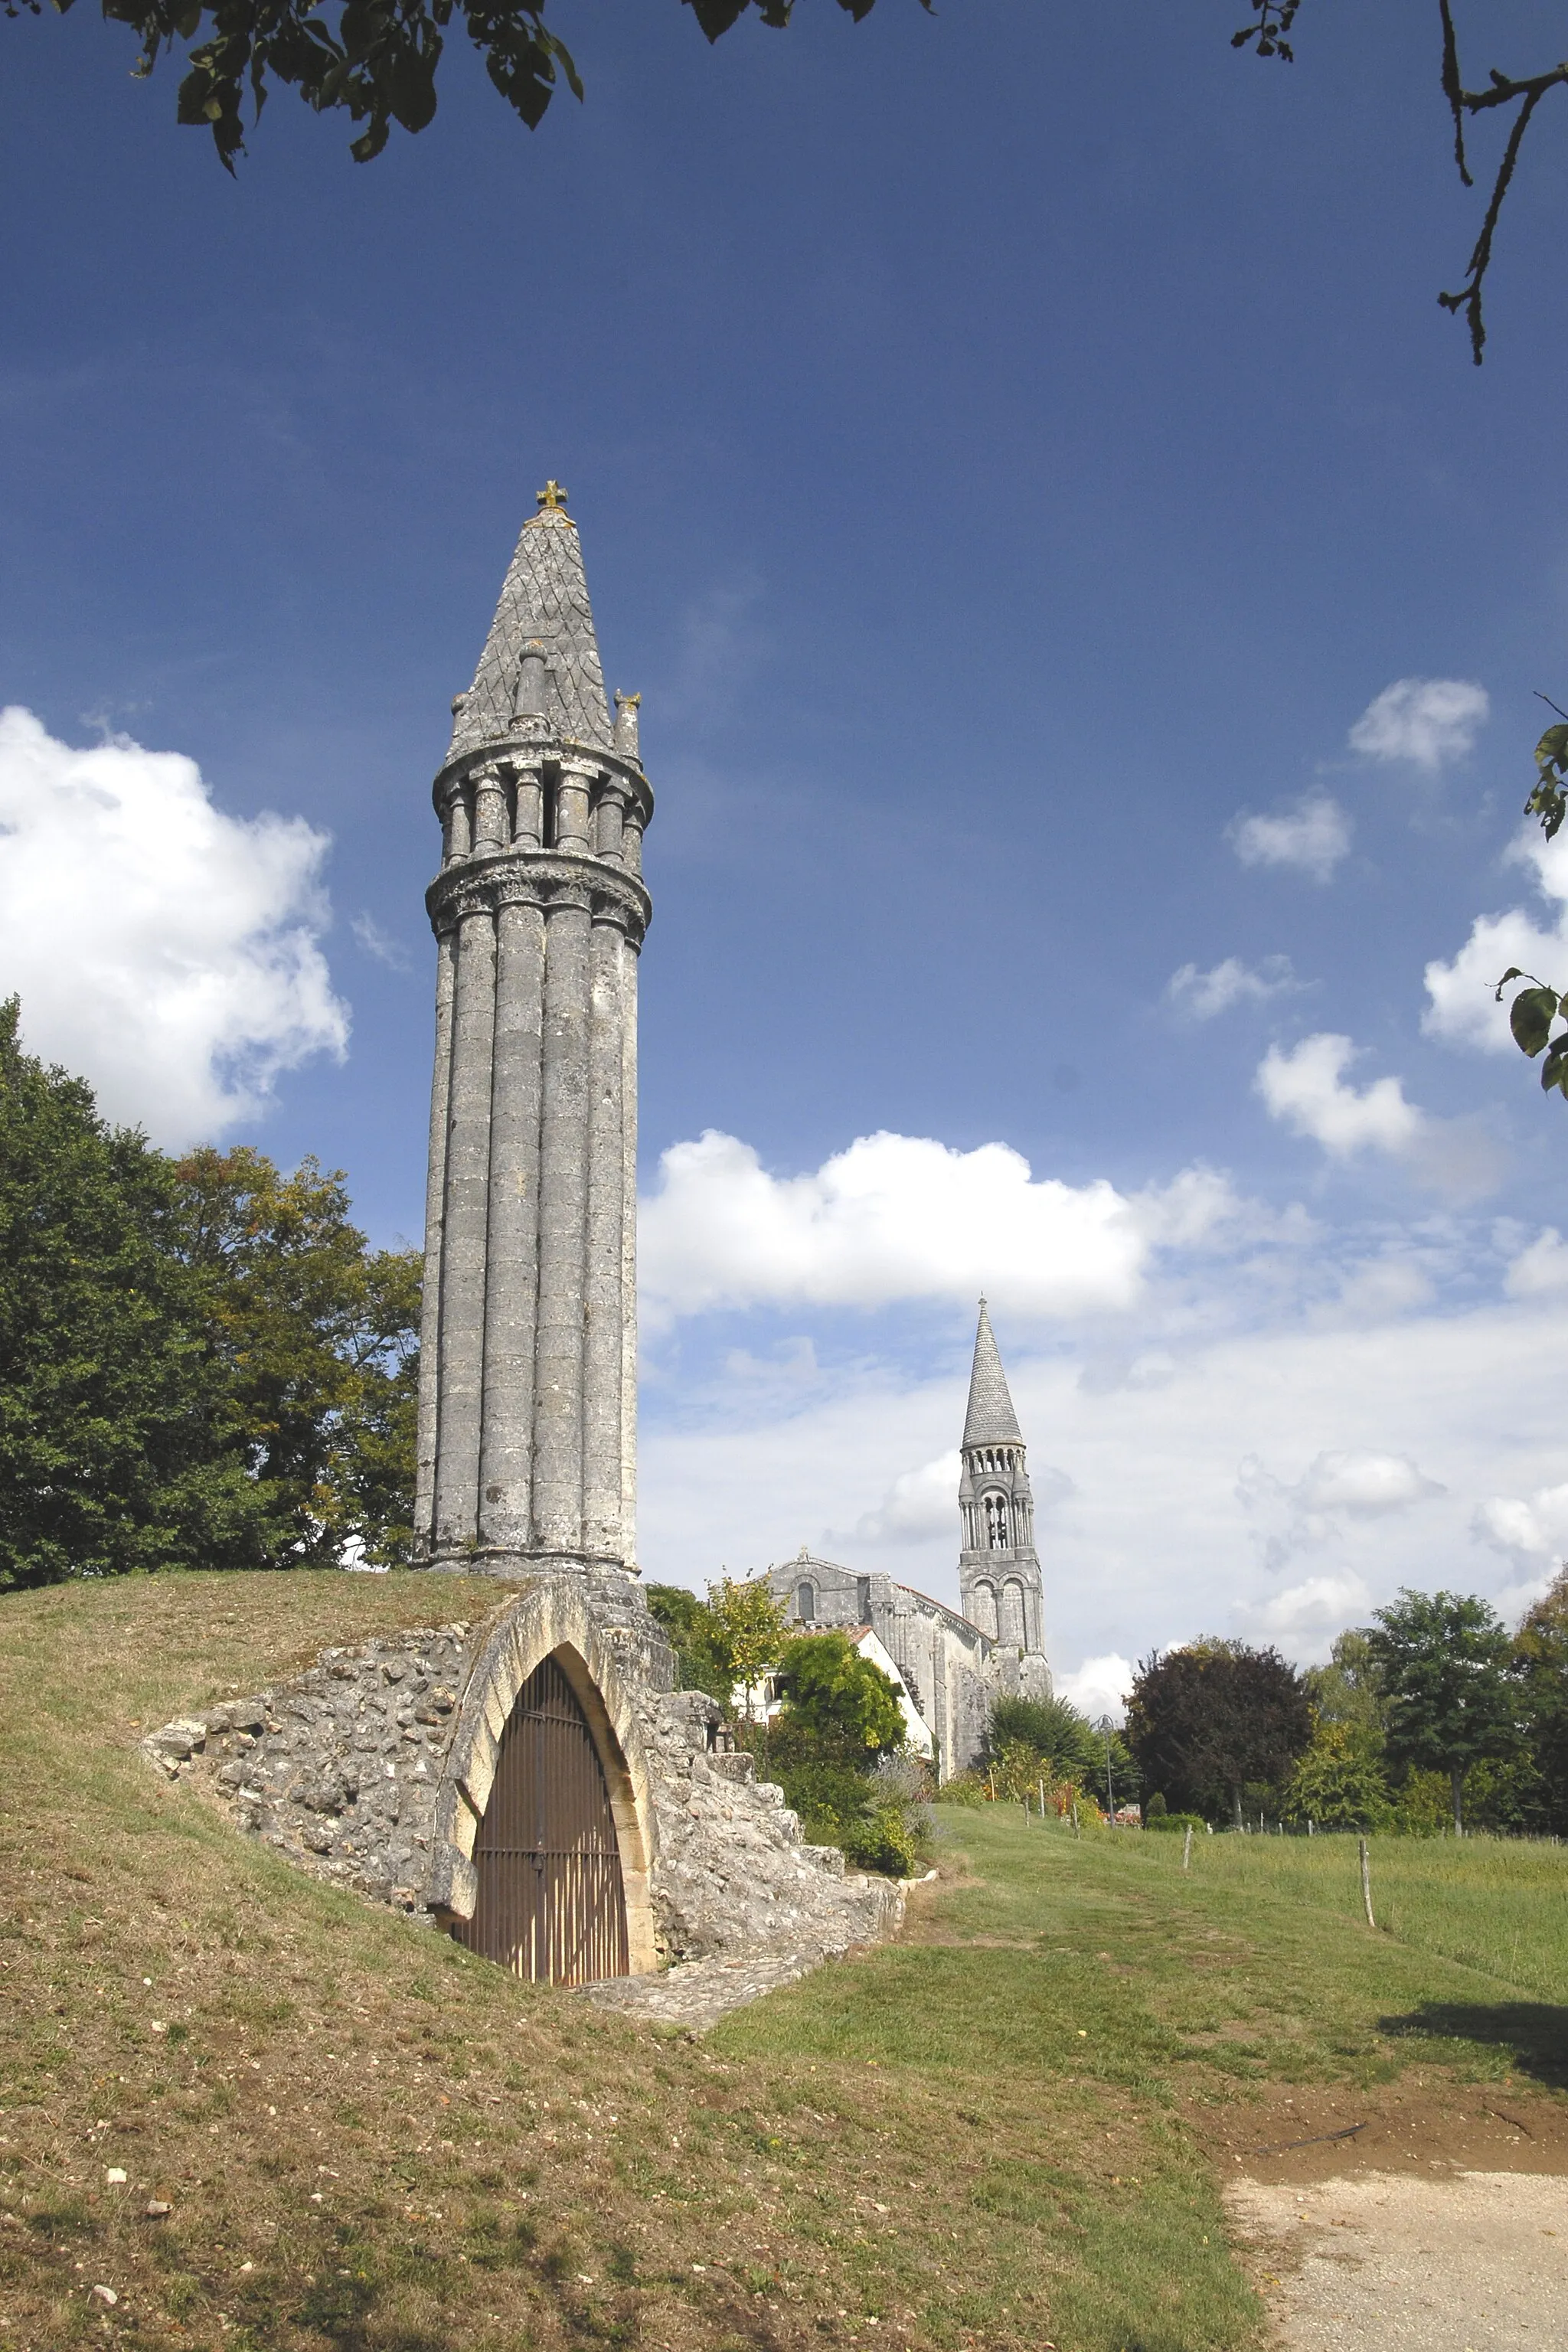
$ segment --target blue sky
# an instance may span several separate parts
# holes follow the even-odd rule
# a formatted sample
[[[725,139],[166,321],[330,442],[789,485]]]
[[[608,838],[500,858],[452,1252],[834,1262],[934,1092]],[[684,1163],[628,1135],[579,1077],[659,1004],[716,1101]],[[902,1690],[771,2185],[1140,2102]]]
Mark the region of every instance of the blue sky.
[[[1561,1417],[1564,1116],[1488,1033],[1481,975],[1499,940],[1557,933],[1568,874],[1518,862],[1539,687],[1568,702],[1561,520],[1563,132],[1544,118],[1505,217],[1482,372],[1434,296],[1458,278],[1479,215],[1451,173],[1431,12],[1313,0],[1289,69],[1232,53],[1233,5],[1147,12],[885,0],[860,27],[817,0],[783,37],[746,23],[710,51],[687,9],[614,3],[561,13],[589,87],[526,135],[454,44],[436,124],[358,168],[340,126],[275,97],[236,184],[173,118],[174,76],[128,80],[133,44],[85,12],[5,26],[6,339],[0,368],[0,698],[38,722],[10,738],[0,862],[0,986],[20,986],[31,1041],[88,1069],[116,1113],[342,1164],[374,1235],[418,1237],[429,1030],[430,783],[521,519],[547,474],[571,487],[611,684],[642,690],[656,919],[644,960],[642,1104],[649,1291],[642,1548],[649,1570],[694,1583],[813,1543],[953,1591],[952,1465],[978,1282],[986,1281],[1038,1475],[1054,1643],[1066,1671],[1209,1629],[1270,1636],[1303,1656],[1404,1580],[1483,1590],[1515,1608],[1568,1545]],[[1475,66],[1532,60],[1549,12],[1496,5]],[[1353,749],[1362,715],[1405,680],[1458,682],[1485,698],[1396,700]],[[70,766],[108,731],[175,761]],[[919,1150],[838,1158],[883,1131]]]

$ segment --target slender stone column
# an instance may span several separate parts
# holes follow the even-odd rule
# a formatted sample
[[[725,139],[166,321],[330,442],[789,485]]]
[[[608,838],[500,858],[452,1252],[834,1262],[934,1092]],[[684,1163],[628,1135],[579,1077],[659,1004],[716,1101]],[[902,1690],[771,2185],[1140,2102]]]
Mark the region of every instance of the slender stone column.
[[[631,941],[623,938],[620,942],[622,1081],[622,1204],[621,1248],[622,1367],[621,1395],[622,1556],[628,1564],[636,1560],[637,1426],[637,1233],[638,957]]]
[[[416,1543],[422,1551],[428,1547],[433,1528],[434,1478],[437,1452],[442,1250],[457,940],[455,931],[447,930],[437,940],[436,1034],[429,1129],[415,1508]]]
[[[497,916],[496,1022],[489,1164],[489,1205],[479,1519],[480,1536],[488,1545],[523,1549],[531,1538],[535,1320],[538,1299],[538,1247],[544,917],[537,903],[503,903]]]
[[[546,922],[540,1192],[540,1262],[534,1412],[533,1517],[535,1546],[544,1550],[574,1552],[581,1549],[583,1508],[584,1289],[588,1159],[589,914],[585,904],[562,903],[550,909]]]
[[[482,908],[461,915],[458,946],[441,1265],[440,1397],[434,1534],[438,1549],[460,1548],[476,1538],[485,1313],[489,1143],[495,992],[495,926],[493,915]]]
[[[589,1174],[587,1213],[584,1394],[584,1550],[609,1559],[622,1557],[623,1477],[622,1462],[624,1138],[625,1069],[623,1027],[622,934],[608,918],[592,923],[590,937],[591,1004],[589,1052]]]
[[[653,806],[638,749],[637,698],[619,695],[610,719],[576,530],[552,481],[522,531],[471,687],[454,700],[452,743],[433,791],[443,825],[443,868],[426,897],[441,958],[432,1123],[417,1476],[416,1552],[428,1566],[514,1575],[531,1563],[552,1574],[631,1565],[635,1514],[637,965],[651,908],[639,875],[642,835]]]

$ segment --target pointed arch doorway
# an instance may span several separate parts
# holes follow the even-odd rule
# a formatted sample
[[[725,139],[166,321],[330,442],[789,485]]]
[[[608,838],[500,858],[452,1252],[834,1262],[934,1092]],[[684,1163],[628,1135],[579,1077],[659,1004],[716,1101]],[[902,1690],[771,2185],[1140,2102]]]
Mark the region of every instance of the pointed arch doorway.
[[[501,1734],[489,1792],[471,1854],[479,1885],[471,1918],[452,1921],[452,1932],[466,1947],[524,1979],[572,1985],[628,1973],[629,1967],[626,1906],[616,1820],[603,1761],[587,1717],[556,1654],[546,1656],[523,1684]]]

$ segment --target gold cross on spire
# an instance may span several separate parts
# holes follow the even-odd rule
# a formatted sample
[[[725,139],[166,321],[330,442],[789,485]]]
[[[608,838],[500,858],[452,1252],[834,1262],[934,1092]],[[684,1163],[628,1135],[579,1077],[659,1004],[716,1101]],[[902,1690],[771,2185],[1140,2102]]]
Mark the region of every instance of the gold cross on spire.
[[[547,512],[552,512],[564,509],[569,492],[552,478],[548,480],[543,489],[536,494],[536,502],[541,509]]]

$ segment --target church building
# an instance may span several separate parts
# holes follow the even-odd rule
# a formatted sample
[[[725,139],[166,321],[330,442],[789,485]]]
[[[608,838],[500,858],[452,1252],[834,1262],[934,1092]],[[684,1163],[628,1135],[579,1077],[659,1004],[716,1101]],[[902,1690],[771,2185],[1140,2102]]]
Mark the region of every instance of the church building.
[[[896,1664],[898,1678],[925,1735],[910,1743],[935,1757],[939,1779],[945,1780],[978,1760],[992,1703],[1000,1696],[1049,1696],[1052,1681],[1044,1643],[1042,1573],[1036,1546],[1026,1449],[984,1298],[980,1308],[962,1449],[959,1612],[882,1572],[862,1572],[816,1558],[804,1546],[796,1558],[767,1570],[769,1584],[793,1626],[805,1630],[832,1629],[871,1639]]]

